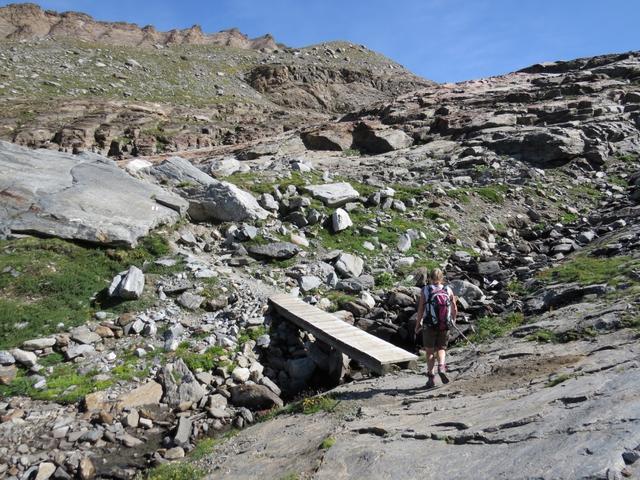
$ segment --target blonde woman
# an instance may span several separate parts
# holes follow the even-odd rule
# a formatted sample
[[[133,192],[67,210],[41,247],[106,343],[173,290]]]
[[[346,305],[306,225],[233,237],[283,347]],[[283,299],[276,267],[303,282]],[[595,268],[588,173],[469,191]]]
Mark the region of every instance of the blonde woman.
[[[448,340],[448,334],[450,323],[457,317],[457,310],[456,299],[451,288],[444,283],[444,275],[441,269],[436,268],[429,273],[429,284],[423,288],[419,300],[415,330],[416,336],[423,325],[423,344],[426,350],[427,362],[427,388],[433,388],[435,384],[434,380],[435,376],[434,371],[435,364],[437,358],[437,371],[443,384],[449,382],[446,372],[446,351]]]

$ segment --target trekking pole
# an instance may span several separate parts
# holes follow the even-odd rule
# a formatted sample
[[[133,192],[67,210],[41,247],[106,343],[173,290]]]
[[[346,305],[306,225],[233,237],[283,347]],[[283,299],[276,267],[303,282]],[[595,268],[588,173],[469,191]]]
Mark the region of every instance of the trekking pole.
[[[477,345],[476,345],[470,340],[464,334],[457,326],[455,323],[456,322],[451,322],[453,326],[463,339],[466,340],[477,352],[478,348]]]

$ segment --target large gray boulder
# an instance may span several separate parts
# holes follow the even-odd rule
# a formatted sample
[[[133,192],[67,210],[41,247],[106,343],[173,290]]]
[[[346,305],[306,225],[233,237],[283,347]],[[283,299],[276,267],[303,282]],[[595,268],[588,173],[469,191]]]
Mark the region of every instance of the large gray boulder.
[[[413,139],[401,130],[392,129],[379,125],[368,122],[362,122],[355,126],[353,134],[353,144],[358,148],[366,152],[373,154],[379,154],[410,147],[413,143]]]
[[[283,401],[271,390],[264,385],[252,384],[244,384],[230,388],[232,406],[239,407],[244,407],[253,410],[260,410],[269,409],[273,407],[283,407]]]
[[[145,283],[145,278],[143,273],[137,266],[131,266],[128,270],[120,273],[114,277],[108,289],[108,293],[110,297],[118,297],[127,300],[139,299],[143,292]]]
[[[181,358],[172,363],[164,366],[158,375],[158,379],[163,388],[164,394],[163,401],[173,408],[185,402],[199,402],[206,393],[206,390],[201,386],[193,374]]]
[[[139,238],[148,234],[150,230],[162,224],[175,223],[186,211],[188,202],[158,186],[133,177],[122,170],[112,160],[90,153],[74,155],[46,150],[32,150],[9,143],[0,141],[0,190],[2,197],[0,212],[0,225],[4,226],[5,233],[31,233],[116,246],[135,246]]]
[[[364,266],[364,260],[361,258],[352,254],[346,253],[341,253],[337,259],[335,266],[336,271],[344,277],[359,277],[362,273]]]
[[[352,135],[349,129],[336,126],[332,126],[329,128],[317,129],[301,133],[301,138],[306,148],[310,150],[343,151],[350,148],[353,141]]]
[[[173,185],[180,184],[208,185],[216,181],[211,176],[202,171],[186,160],[180,157],[172,157],[155,166],[150,169],[150,175],[159,181],[169,183]]]
[[[300,250],[295,244],[287,242],[274,242],[269,244],[259,245],[252,245],[247,248],[248,253],[252,256],[260,259],[277,260],[286,260],[291,258],[298,254]]]
[[[305,190],[309,192],[314,198],[321,201],[326,205],[330,207],[337,207],[342,206],[351,201],[357,200],[360,195],[352,186],[352,185],[346,182],[341,182],[339,183],[312,185],[305,187]]]
[[[209,185],[190,196],[188,213],[194,221],[229,221],[234,222],[250,220],[263,220],[269,216],[269,212],[262,208],[252,194],[239,188],[231,183],[213,180]]]

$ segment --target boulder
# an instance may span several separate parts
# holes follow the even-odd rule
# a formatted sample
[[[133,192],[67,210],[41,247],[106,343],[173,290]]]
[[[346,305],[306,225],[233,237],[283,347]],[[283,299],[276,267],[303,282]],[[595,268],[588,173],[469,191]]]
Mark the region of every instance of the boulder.
[[[359,277],[363,271],[364,265],[364,260],[357,256],[352,254],[346,253],[341,253],[338,257],[335,264],[335,268],[338,273],[344,277]]]
[[[475,301],[480,300],[484,298],[484,294],[482,290],[478,287],[472,283],[465,280],[453,280],[448,284],[456,296],[463,298],[466,302],[470,304]]]
[[[176,222],[186,211],[188,205],[186,201],[160,187],[133,177],[119,167],[112,160],[90,153],[75,155],[49,150],[31,150],[0,141],[0,189],[3,193],[3,207],[0,211],[0,225],[5,225],[8,232],[19,233],[33,233],[106,245],[132,247],[151,230],[159,225]]]
[[[173,440],[176,445],[180,446],[187,445],[189,442],[193,428],[193,424],[192,420],[188,417],[182,417],[179,418],[178,424],[175,431]]]
[[[349,215],[344,209],[338,208],[332,215],[331,219],[332,221],[332,228],[335,233],[345,230],[354,225]]]
[[[329,207],[340,207],[345,205],[347,203],[359,199],[360,195],[352,186],[350,183],[344,182],[339,183],[312,185],[305,187],[305,190],[314,198],[321,201]]]
[[[164,394],[163,401],[173,408],[185,402],[198,403],[206,393],[206,390],[201,386],[182,359],[178,359],[173,363],[164,366],[160,371],[158,375],[158,379],[163,388]]]
[[[176,300],[178,304],[187,309],[192,310],[197,310],[202,304],[205,300],[205,297],[188,292],[184,292]]]
[[[8,351],[0,351],[0,365],[13,365],[16,361],[16,360],[12,354]]]
[[[126,393],[122,394],[118,397],[116,405],[118,409],[125,409],[149,405],[157,405],[161,401],[163,393],[162,386],[157,382],[152,380]]]
[[[285,403],[270,389],[267,386],[249,383],[237,386],[231,388],[231,404],[237,407],[244,407],[253,410],[263,410],[275,407],[282,407]]]
[[[350,148],[353,141],[351,132],[347,129],[332,126],[331,128],[325,128],[308,131],[301,134],[301,138],[306,148],[310,150],[333,151],[343,151]]]
[[[233,174],[242,170],[242,166],[241,162],[234,158],[226,158],[221,160],[213,160],[210,165],[209,169],[212,175],[216,177],[225,177]]]
[[[295,244],[287,242],[274,242],[263,245],[252,245],[247,248],[247,252],[252,256],[260,259],[277,260],[286,260],[291,258],[298,254],[300,250]]]
[[[75,345],[68,347],[65,353],[66,360],[72,360],[78,357],[83,356],[87,356],[95,353],[95,346],[84,344],[79,345]]]
[[[324,282],[320,278],[314,275],[302,275],[298,280],[300,288],[303,292],[308,292],[313,290],[319,287]]]
[[[238,222],[250,220],[263,220],[270,216],[268,212],[260,206],[258,202],[251,193],[247,192],[228,182],[215,181],[204,188],[198,190],[189,197],[189,207],[188,212],[191,218],[197,222],[205,221]]]
[[[194,186],[197,185],[206,186],[216,181],[212,177],[199,169],[188,161],[180,157],[172,157],[159,164],[152,167],[149,173],[157,180],[163,183],[167,183],[172,185],[185,184]]]
[[[16,362],[28,368],[35,366],[37,363],[37,357],[34,353],[15,348],[9,353],[14,357]]]
[[[34,339],[23,342],[22,347],[25,350],[31,351],[36,350],[42,350],[46,348],[53,347],[56,343],[55,338],[51,337],[45,337],[47,338]]]
[[[126,271],[122,272],[115,276],[108,288],[108,294],[112,297],[118,297],[127,300],[139,299],[143,292],[145,283],[145,278],[143,273],[137,266],[132,266]]]
[[[381,125],[368,122],[361,122],[355,126],[353,134],[353,143],[355,147],[363,151],[373,154],[379,154],[410,147],[413,143],[413,139],[401,130],[387,128]]]

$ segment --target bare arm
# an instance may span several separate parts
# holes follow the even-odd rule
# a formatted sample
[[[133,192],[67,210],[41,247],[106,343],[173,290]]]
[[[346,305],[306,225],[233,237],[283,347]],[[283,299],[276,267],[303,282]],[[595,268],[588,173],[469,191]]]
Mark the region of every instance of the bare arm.
[[[415,327],[415,332],[417,333],[422,323],[423,318],[424,314],[425,304],[424,292],[421,292],[421,293],[418,305],[417,315]]]
[[[452,318],[454,322],[457,317],[458,312],[457,303],[457,299],[453,292],[451,294],[451,310]]]

